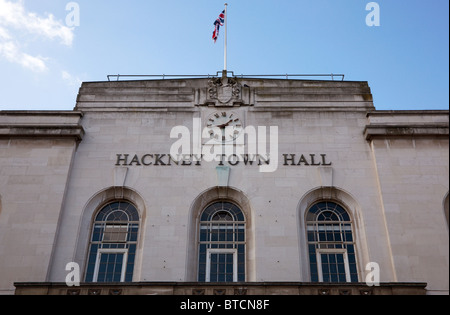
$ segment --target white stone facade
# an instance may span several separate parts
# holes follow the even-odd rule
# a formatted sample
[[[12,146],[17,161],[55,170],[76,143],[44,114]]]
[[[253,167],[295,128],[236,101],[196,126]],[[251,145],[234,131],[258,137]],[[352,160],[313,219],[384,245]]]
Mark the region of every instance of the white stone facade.
[[[246,218],[246,256],[245,277],[247,282],[311,282],[311,276],[305,218],[310,207],[319,201],[333,201],[343,206],[352,219],[359,282],[365,282],[367,264],[374,261],[380,265],[381,282],[425,282],[429,293],[448,294],[449,264],[448,196],[449,188],[449,111],[375,111],[369,86],[366,82],[312,81],[226,78],[206,79],[197,79],[83,83],[74,112],[0,112],[0,293],[14,293],[14,282],[64,282],[67,274],[66,263],[75,262],[80,265],[82,282],[85,274],[93,220],[97,212],[109,201],[126,200],[135,205],[140,215],[140,228],[132,282],[195,282],[198,274],[198,233],[200,213],[214,201],[230,201],[240,207]],[[278,127],[277,169],[273,172],[261,172],[257,163],[188,161],[175,163],[168,156],[176,139],[169,136],[175,126],[184,126],[194,134],[194,118],[200,118],[204,128],[215,111],[238,117],[243,126],[266,127],[268,140],[271,125]]]

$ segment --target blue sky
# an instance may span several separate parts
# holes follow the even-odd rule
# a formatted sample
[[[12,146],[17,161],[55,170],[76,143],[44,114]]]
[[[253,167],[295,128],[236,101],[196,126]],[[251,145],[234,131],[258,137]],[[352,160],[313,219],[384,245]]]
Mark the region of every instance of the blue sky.
[[[217,44],[212,42],[213,23],[224,7],[225,0],[167,0],[163,1],[123,0],[0,0],[0,110],[73,110],[81,81],[105,81],[108,74],[213,74],[223,69],[223,28]],[[237,74],[263,74],[344,73],[346,80],[369,81],[377,110],[449,109],[449,0],[377,0],[380,10],[380,26],[366,26],[368,0],[228,0],[228,69]],[[65,9],[68,2],[75,2],[79,8],[80,26],[67,25],[65,17],[75,11]]]

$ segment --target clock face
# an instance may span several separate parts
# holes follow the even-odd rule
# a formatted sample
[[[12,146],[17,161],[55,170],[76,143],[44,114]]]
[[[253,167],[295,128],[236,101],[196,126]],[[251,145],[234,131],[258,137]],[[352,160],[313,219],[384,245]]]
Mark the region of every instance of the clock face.
[[[208,133],[209,131],[210,138],[222,142],[231,141],[235,139],[239,136],[243,129],[242,121],[234,112],[222,111],[218,111],[209,116],[207,123]]]

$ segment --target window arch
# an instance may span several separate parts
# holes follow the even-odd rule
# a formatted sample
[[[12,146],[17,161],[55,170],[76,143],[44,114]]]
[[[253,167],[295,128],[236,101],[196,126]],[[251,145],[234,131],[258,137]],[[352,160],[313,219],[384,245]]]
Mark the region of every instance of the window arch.
[[[306,222],[311,282],[329,282],[333,283],[348,282],[358,282],[358,271],[356,257],[355,241],[353,233],[353,222],[348,212],[340,205],[334,202],[326,201],[320,201],[309,208],[306,217]]]
[[[246,278],[246,222],[244,214],[240,208],[231,202],[219,201],[208,206],[202,213],[200,218],[198,251],[199,255],[198,278],[198,282],[244,282]]]
[[[134,205],[126,201],[114,201],[104,206],[96,215],[92,228],[86,271],[86,282],[132,282],[136,255],[140,222],[139,213]]]

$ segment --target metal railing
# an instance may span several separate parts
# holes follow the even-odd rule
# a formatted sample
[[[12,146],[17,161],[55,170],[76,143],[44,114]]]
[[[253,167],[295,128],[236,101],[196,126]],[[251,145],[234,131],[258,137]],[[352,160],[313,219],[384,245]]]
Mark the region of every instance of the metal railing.
[[[119,74],[115,75],[107,75],[108,81],[121,81],[121,79],[126,80],[163,79],[161,80],[169,79],[184,78],[182,79],[197,78],[209,78],[218,77],[222,76],[223,71],[217,71],[216,74],[198,75],[168,75],[164,74],[160,75],[123,75]],[[239,78],[283,78],[287,79],[294,78],[308,78],[326,77],[331,78],[332,82],[336,79],[340,79],[340,81],[344,81],[346,75],[342,74],[282,74],[271,74],[261,75],[263,74],[252,75],[236,74],[232,71],[227,71],[227,74],[231,74],[232,77]]]

